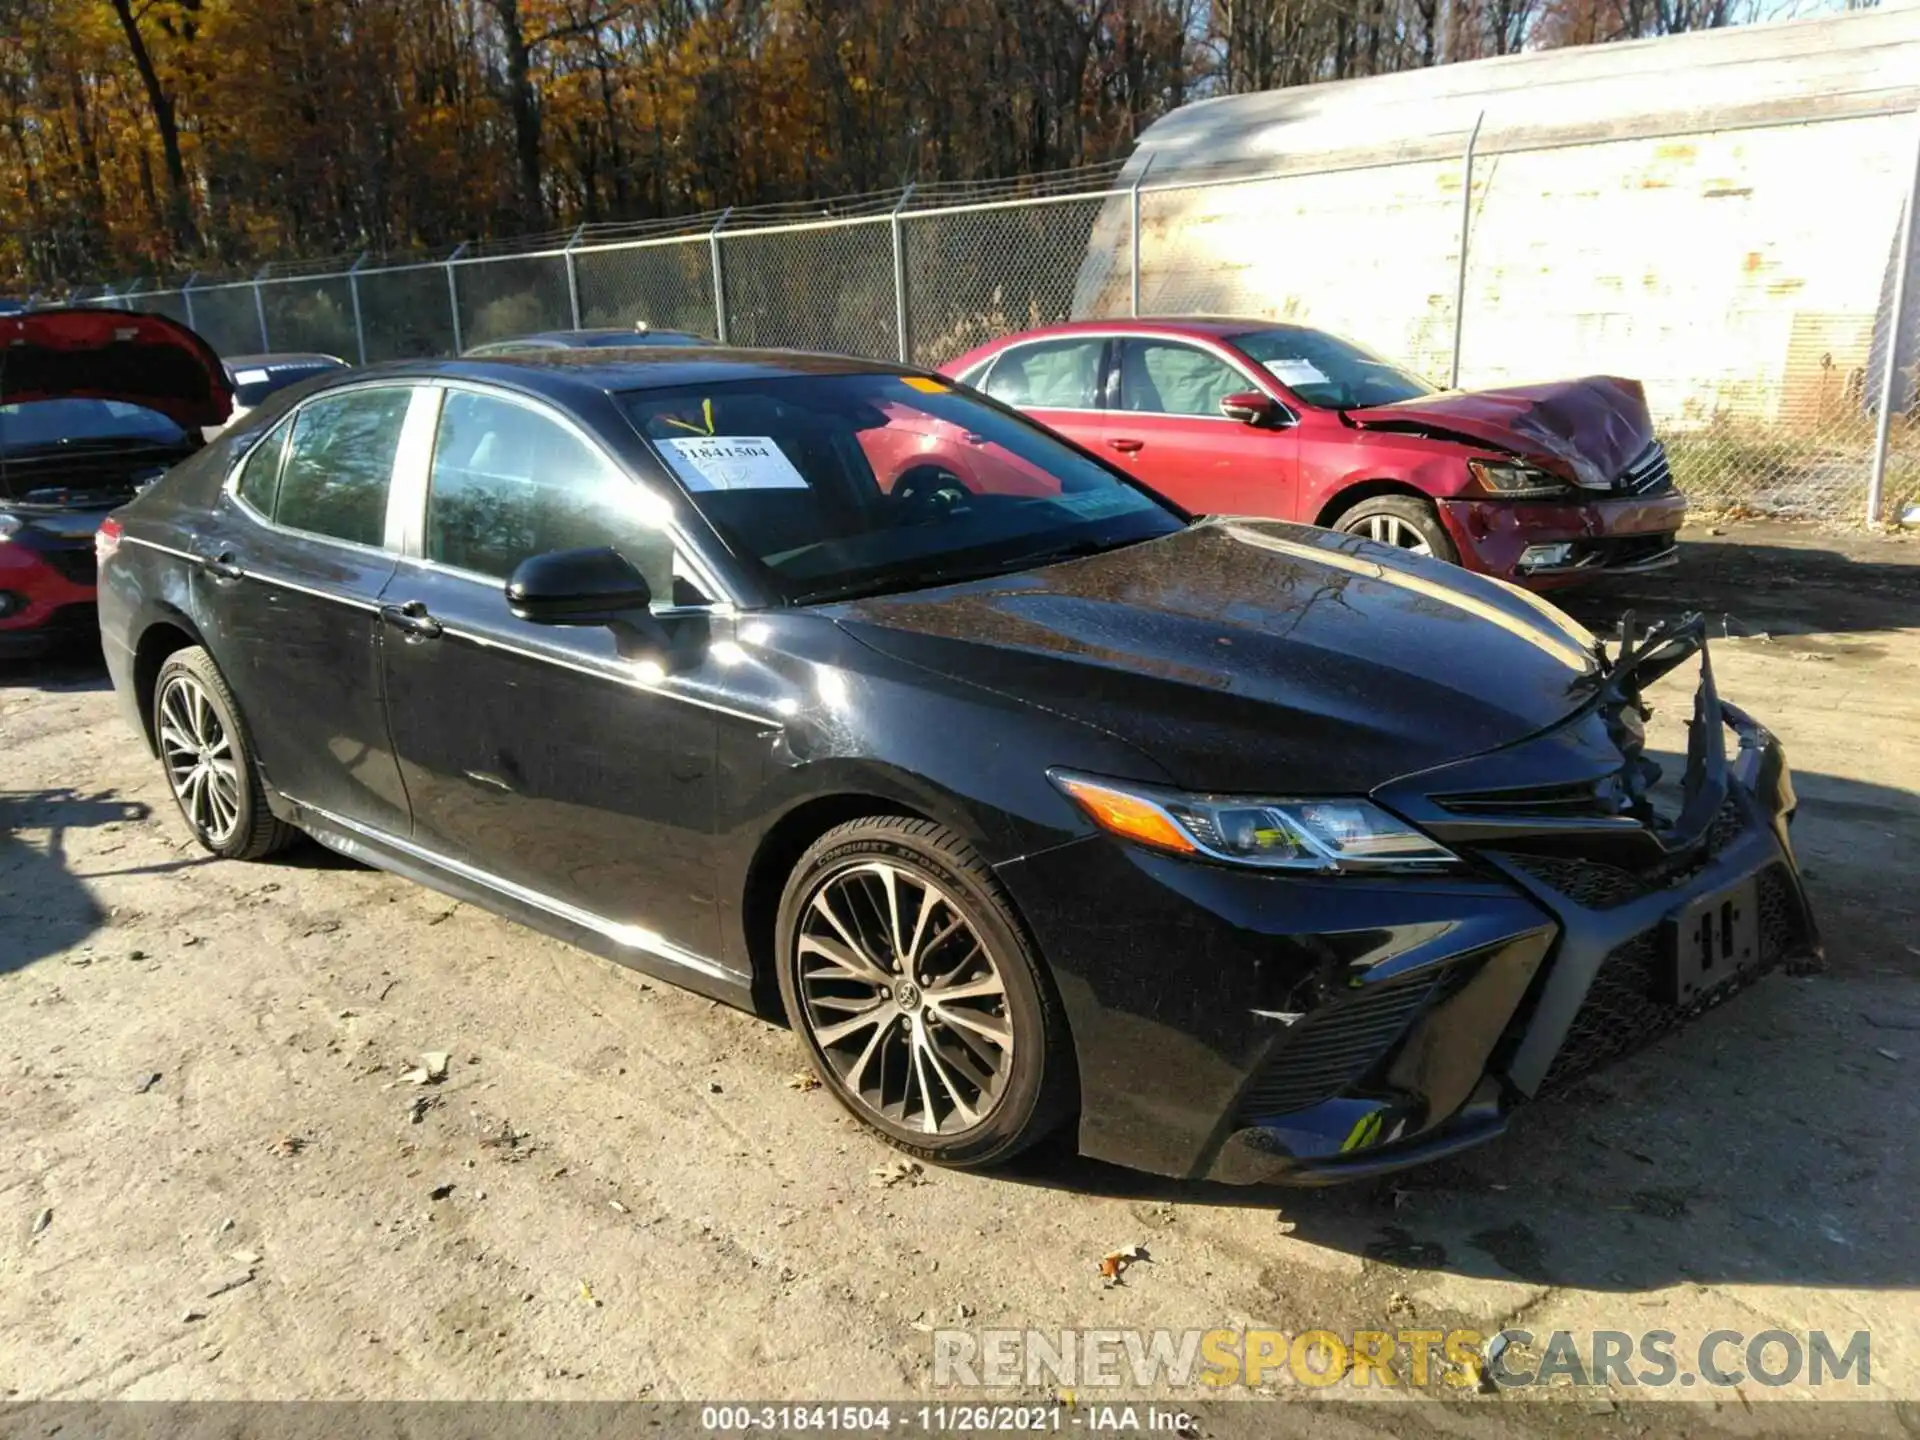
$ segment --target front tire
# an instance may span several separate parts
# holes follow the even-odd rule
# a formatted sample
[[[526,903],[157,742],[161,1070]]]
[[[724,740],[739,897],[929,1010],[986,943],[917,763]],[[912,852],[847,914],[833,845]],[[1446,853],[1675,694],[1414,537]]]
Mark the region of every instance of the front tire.
[[[164,661],[156,680],[153,704],[153,730],[169,786],[194,837],[207,851],[226,859],[257,860],[285,847],[298,832],[272,815],[250,738],[234,697],[206,649],[194,645],[175,652]]]
[[[830,830],[803,855],[786,885],[777,922],[779,985],[788,1017],[822,1082],[851,1113],[895,1146],[930,1162],[962,1169],[1005,1162],[1055,1130],[1072,1109],[1074,1056],[1058,998],[995,875],[962,838],[931,822],[901,817],[858,819]]]
[[[1458,553],[1436,510],[1429,502],[1404,495],[1382,495],[1363,500],[1337,518],[1335,528],[1420,555],[1429,555],[1450,563],[1458,563]]]

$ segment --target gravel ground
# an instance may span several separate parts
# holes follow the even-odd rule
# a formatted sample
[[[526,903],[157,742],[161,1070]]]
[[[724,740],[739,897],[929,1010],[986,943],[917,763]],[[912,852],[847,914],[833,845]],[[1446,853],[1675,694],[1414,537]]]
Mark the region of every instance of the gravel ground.
[[[1695,1026],[1523,1115],[1506,1138],[1463,1159],[1371,1186],[1314,1192],[1172,1183],[1049,1153],[996,1176],[884,1171],[893,1156],[801,1078],[801,1051],[785,1030],[696,998],[310,845],[264,866],[213,862],[189,843],[154,761],[122,726],[97,660],[0,665],[0,1399],[953,1397],[933,1387],[932,1329],[954,1327],[1530,1328],[1873,1332],[1870,1397],[1920,1399],[1920,1084],[1920,899],[1910,878],[1920,833],[1920,546],[1747,527],[1697,538],[1683,570],[1578,602],[1585,619],[1700,605],[1717,617],[1714,659],[1723,692],[1760,713],[1787,742],[1804,801],[1797,833],[1831,951],[1827,974],[1767,980]],[[1750,1427],[1758,1402],[1807,1390],[1749,1384],[1673,1421],[1633,1400],[1640,1427]],[[1106,1284],[1100,1258],[1137,1244],[1150,1256]],[[407,1079],[426,1051],[450,1057],[440,1084]],[[1633,1398],[1582,1392],[1582,1416]],[[1216,1407],[1204,1433],[1228,1433],[1237,1413]],[[1336,1428],[1376,1429],[1347,1411]]]

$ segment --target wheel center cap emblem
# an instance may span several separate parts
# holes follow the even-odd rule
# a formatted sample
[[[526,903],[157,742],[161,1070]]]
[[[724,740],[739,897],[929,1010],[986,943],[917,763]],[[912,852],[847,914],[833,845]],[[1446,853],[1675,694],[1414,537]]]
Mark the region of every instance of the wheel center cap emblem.
[[[922,998],[919,989],[911,981],[903,981],[895,988],[895,997],[900,1009],[910,1012],[918,1009]]]

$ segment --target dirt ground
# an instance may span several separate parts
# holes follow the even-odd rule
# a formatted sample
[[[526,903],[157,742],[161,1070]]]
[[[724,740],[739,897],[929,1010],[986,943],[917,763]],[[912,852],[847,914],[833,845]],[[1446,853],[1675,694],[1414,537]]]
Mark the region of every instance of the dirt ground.
[[[1682,1034],[1521,1115],[1508,1137],[1463,1159],[1365,1187],[1312,1192],[1171,1183],[1051,1153],[993,1177],[927,1171],[883,1186],[873,1172],[892,1158],[818,1089],[799,1089],[800,1049],[784,1030],[688,995],[311,845],[265,866],[213,862],[189,843],[155,763],[122,725],[97,659],[0,667],[0,1398],[934,1398],[931,1331],[938,1327],[1479,1328],[1872,1332],[1871,1384],[1848,1395],[1920,1399],[1920,881],[1920,544],[1747,526],[1691,533],[1684,568],[1578,602],[1590,624],[1696,606],[1715,616],[1714,663],[1724,694],[1758,712],[1787,743],[1804,802],[1796,833],[1829,944],[1828,974],[1768,979]],[[1736,1428],[1767,1400],[1807,1390],[1748,1386],[1715,1397],[1714,1423]],[[1109,1287],[1096,1272],[1103,1254],[1137,1244],[1149,1254]],[[406,1080],[428,1050],[452,1056],[443,1084]],[[1581,1415],[1613,1404],[1583,1391]]]

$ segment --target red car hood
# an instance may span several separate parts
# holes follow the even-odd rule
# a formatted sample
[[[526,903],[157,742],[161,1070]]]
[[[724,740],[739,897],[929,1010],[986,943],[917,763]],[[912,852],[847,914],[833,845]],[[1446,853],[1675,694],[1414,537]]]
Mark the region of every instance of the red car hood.
[[[66,308],[0,316],[0,404],[71,398],[96,399],[135,404],[165,415],[190,432],[223,423],[231,413],[234,398],[222,362],[207,342],[191,329],[162,316],[93,308]]]
[[[1587,487],[1606,488],[1654,439],[1642,384],[1636,380],[1599,376],[1582,379],[1500,389],[1440,393],[1394,404],[1347,411],[1347,418],[1360,428],[1387,429],[1403,428],[1445,433],[1515,453],[1540,468]]]

